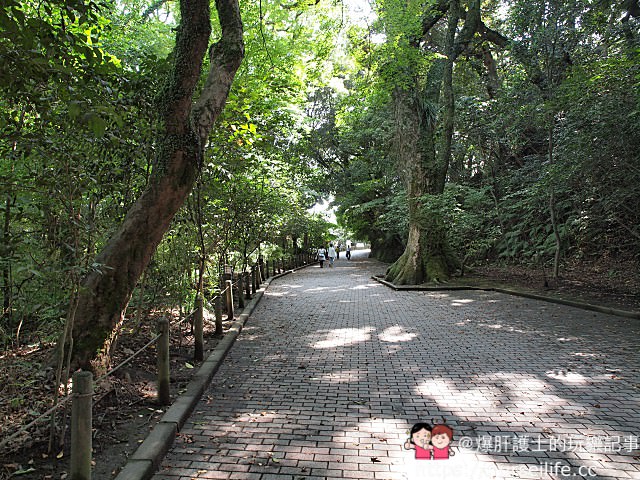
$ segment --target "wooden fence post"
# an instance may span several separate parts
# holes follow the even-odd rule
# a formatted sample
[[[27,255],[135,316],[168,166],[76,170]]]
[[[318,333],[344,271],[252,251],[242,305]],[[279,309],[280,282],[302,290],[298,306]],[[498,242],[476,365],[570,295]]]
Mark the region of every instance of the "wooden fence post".
[[[160,337],[158,338],[157,347],[158,391],[158,403],[161,405],[170,405],[170,367],[169,348],[170,344],[169,327],[169,322],[166,318],[162,318],[158,322]]]
[[[196,299],[196,308],[194,314],[194,360],[198,361],[202,361],[204,358],[204,350],[203,327],[203,297],[199,294]]]
[[[258,260],[258,270],[259,274],[258,279],[258,286],[262,284],[266,279],[264,269],[264,261],[261,255]]]
[[[215,335],[223,335],[222,310],[222,300],[221,295],[217,295],[214,300],[215,320]]]
[[[92,411],[93,377],[92,373],[87,371],[79,371],[74,373],[73,378],[73,391],[71,445],[70,474],[71,480],[91,480],[92,440]]]
[[[225,284],[226,286],[226,294],[227,308],[228,320],[234,320],[234,313],[233,290],[233,285],[231,280],[226,280]]]
[[[253,265],[251,269],[251,272],[252,294],[255,294],[257,290],[256,282],[257,282],[256,276],[257,274],[255,265]]]
[[[250,275],[249,271],[244,273],[245,279],[245,289],[246,293],[245,294],[245,298],[249,300],[252,298],[251,289],[251,282]]]
[[[239,308],[244,309],[245,305],[244,298],[243,277],[244,277],[243,273],[239,273],[237,276],[237,284],[238,304]]]

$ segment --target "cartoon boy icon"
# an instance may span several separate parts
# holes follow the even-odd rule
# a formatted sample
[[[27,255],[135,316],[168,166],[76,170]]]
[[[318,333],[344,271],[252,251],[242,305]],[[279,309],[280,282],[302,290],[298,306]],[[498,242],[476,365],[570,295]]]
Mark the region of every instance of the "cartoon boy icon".
[[[453,429],[447,425],[443,424],[437,424],[432,428],[431,433],[432,452],[434,460],[441,459],[448,459],[450,455],[450,445],[453,438]]]
[[[409,437],[405,442],[404,447],[406,450],[415,449],[415,459],[431,459],[431,449],[433,448],[430,442],[432,435],[432,426],[426,423],[421,422],[416,424],[411,428]]]

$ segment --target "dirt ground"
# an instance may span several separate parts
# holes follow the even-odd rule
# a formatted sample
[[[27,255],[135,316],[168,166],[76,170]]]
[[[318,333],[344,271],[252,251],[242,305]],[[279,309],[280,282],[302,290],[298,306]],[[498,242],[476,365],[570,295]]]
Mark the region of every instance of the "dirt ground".
[[[97,383],[94,398],[94,473],[93,478],[103,480],[112,479],[158,421],[166,409],[157,405],[155,398],[155,352],[150,348],[135,359],[133,363],[121,369],[111,378]],[[596,262],[570,265],[562,269],[559,279],[550,278],[552,272],[518,267],[477,267],[460,280],[468,284],[517,288],[549,296],[558,296],[625,310],[640,311],[640,274],[637,263],[616,264],[605,259]],[[36,344],[0,354],[0,439],[5,438],[49,408],[53,397],[53,370],[50,366],[54,346]],[[54,447],[49,449],[49,421],[45,421],[17,439],[0,453],[0,479],[53,480],[68,478],[69,434],[65,432],[63,444],[57,438],[53,443]],[[174,400],[186,386],[199,366],[193,359],[193,339],[187,322],[172,329],[172,351],[171,356],[172,387],[171,395]],[[118,365],[120,361],[136,351],[155,335],[153,319],[149,319],[139,333],[123,332],[113,364]],[[205,331],[206,353],[212,350],[219,340],[213,333],[213,326],[208,323]],[[58,414],[58,421],[64,415],[71,416],[69,410]]]
[[[590,262],[575,262],[560,269],[558,278],[554,279],[552,270],[542,268],[534,269],[518,267],[504,267],[489,266],[477,267],[465,278],[463,283],[488,284],[492,286],[512,287],[551,297],[560,297],[622,310],[640,311],[640,265],[636,262],[615,262],[605,258],[600,258]]]
[[[158,406],[156,399],[156,363],[155,346],[153,345],[129,363],[95,385],[93,419],[93,478],[103,480],[114,478],[130,456],[169,407]],[[54,353],[54,345],[31,345],[0,354],[0,440],[10,435],[52,406],[54,371],[50,366]],[[50,422],[48,418],[31,428],[28,433],[19,437],[0,452],[0,479],[49,480],[64,479],[68,477],[70,449],[70,431],[58,432],[50,448]],[[199,366],[193,359],[193,337],[188,321],[171,328],[171,397],[173,401],[184,390]],[[121,334],[112,363],[115,367],[155,337],[155,320],[151,317],[137,334],[127,331]],[[221,338],[214,335],[214,326],[207,322],[205,326],[205,360]],[[60,408],[56,416],[58,424],[69,424],[70,406]]]

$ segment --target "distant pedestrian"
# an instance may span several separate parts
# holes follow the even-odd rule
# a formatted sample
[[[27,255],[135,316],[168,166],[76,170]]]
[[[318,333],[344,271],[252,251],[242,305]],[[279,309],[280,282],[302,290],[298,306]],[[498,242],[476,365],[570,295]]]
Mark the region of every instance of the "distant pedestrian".
[[[328,254],[329,262],[329,266],[332,267],[333,267],[334,261],[337,255],[336,251],[332,243],[331,243],[329,247]]]
[[[320,264],[320,268],[323,268],[326,257],[326,251],[324,247],[320,247],[317,252],[317,258]]]
[[[339,259],[340,250],[341,246],[342,245],[338,244],[336,246],[336,259]]]
[[[346,256],[347,260],[350,260],[351,256],[351,248],[350,244],[347,244],[346,251]]]

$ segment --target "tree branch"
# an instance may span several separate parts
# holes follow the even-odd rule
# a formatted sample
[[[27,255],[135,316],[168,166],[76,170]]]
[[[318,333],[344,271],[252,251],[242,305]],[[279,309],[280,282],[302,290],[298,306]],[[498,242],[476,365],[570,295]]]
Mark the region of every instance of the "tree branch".
[[[483,39],[501,48],[506,48],[511,42],[511,40],[500,33],[488,27],[481,21],[478,26],[478,32]]]
[[[480,0],[472,0],[469,4],[469,9],[466,13],[465,20],[463,27],[455,42],[453,53],[453,60],[455,60],[468,46],[472,41],[475,34],[479,29],[481,24],[481,17]]]
[[[450,5],[450,0],[439,0],[438,3],[426,12],[422,20],[422,32],[423,38],[433,27],[438,21],[444,17],[448,10]]]
[[[205,145],[212,126],[222,111],[236,73],[244,57],[243,29],[239,6],[237,0],[215,0],[222,30],[222,37],[218,42],[212,45],[209,51],[210,63],[210,69],[201,94],[194,108],[193,117],[202,145]]]

